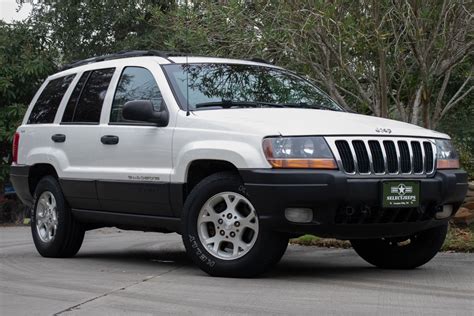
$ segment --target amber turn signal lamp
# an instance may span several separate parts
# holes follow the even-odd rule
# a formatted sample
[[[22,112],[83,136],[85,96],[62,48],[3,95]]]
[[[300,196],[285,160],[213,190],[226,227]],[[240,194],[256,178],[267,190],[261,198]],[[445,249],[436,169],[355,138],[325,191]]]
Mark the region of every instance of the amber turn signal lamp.
[[[456,169],[460,168],[460,164],[458,159],[438,159],[437,162],[437,169]]]
[[[275,168],[297,168],[318,169],[337,169],[337,165],[333,159],[320,159],[317,158],[313,159],[268,159],[269,163]]]

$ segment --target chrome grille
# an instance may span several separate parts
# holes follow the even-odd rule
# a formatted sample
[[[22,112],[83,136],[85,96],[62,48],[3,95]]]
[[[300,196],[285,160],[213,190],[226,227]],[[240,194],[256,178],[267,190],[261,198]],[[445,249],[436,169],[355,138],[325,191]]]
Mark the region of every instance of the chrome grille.
[[[417,176],[421,176],[433,174],[435,170],[435,152],[436,148],[433,140],[417,138],[377,137],[367,137],[325,137],[336,158],[339,168],[348,174],[354,175],[397,176],[404,175]]]

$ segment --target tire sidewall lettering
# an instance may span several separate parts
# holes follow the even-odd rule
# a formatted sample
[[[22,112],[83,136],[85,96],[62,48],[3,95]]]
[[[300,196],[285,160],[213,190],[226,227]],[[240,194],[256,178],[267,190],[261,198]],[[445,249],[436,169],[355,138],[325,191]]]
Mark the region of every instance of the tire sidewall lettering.
[[[195,237],[193,235],[189,234],[188,236],[191,247],[194,251],[198,259],[200,260],[207,265],[211,267],[212,267],[216,264],[215,260],[212,259],[207,256],[201,249],[200,245],[197,241]]]

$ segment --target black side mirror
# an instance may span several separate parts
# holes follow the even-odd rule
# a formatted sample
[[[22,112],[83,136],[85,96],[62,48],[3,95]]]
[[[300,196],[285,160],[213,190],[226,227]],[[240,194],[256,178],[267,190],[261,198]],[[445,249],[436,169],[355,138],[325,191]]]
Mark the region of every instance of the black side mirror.
[[[154,123],[158,126],[167,126],[169,119],[169,115],[166,109],[165,110],[157,111],[154,110],[153,103],[149,100],[133,100],[135,101],[130,101],[125,104],[122,111],[122,115],[124,119],[128,120],[146,122]]]

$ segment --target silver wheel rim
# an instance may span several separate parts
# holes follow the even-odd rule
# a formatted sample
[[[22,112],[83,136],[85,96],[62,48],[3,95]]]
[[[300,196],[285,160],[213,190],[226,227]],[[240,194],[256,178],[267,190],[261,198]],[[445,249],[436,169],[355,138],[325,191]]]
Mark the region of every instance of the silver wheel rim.
[[[43,242],[47,243],[52,241],[55,237],[57,230],[58,223],[57,212],[57,204],[54,195],[48,191],[44,191],[40,196],[37,203],[35,212],[36,218],[36,227],[38,235]]]
[[[220,259],[227,260],[234,260],[247,254],[253,247],[258,236],[259,226],[258,217],[254,208],[248,199],[238,193],[230,192],[222,192],[208,199],[200,211],[198,216],[197,227],[198,234],[200,241],[210,254]]]

